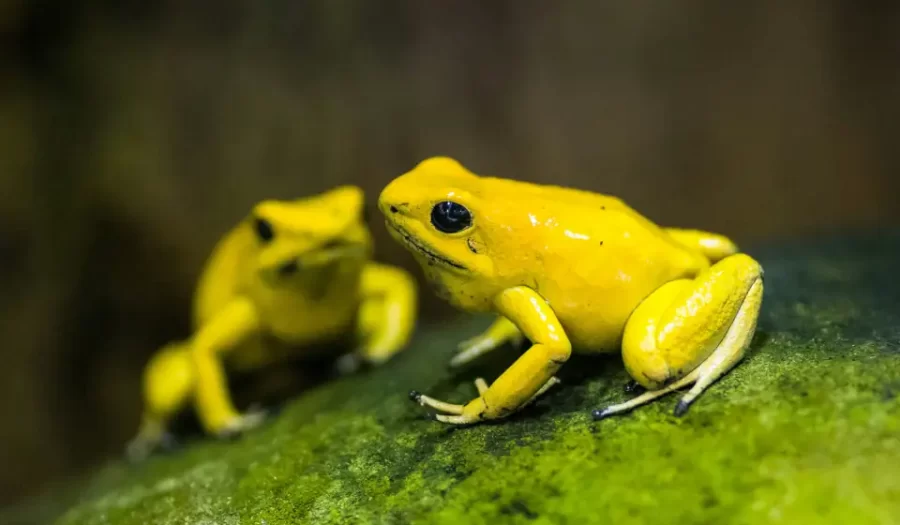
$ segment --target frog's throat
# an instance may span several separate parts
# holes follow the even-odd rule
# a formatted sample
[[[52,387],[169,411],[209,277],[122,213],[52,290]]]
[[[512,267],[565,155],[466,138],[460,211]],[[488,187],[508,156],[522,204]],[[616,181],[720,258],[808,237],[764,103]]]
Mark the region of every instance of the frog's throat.
[[[437,263],[457,270],[468,271],[468,268],[461,264],[438,254],[400,227],[394,224],[390,221],[386,221],[387,226],[394,231],[407,246],[428,259]]]
[[[279,277],[287,277],[301,271],[322,268],[343,260],[364,258],[366,254],[366,247],[362,244],[348,244],[319,250],[286,258],[280,262],[267,267],[264,271],[271,272]]]
[[[365,257],[367,254],[367,248],[365,244],[361,243],[348,243],[329,247],[323,247],[306,254],[297,257],[302,266],[313,267],[326,265],[337,261]]]

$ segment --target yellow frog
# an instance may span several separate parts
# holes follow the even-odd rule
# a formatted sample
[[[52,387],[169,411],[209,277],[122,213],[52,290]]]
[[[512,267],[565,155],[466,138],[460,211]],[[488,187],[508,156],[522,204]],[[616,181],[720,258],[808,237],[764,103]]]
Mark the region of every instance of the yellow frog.
[[[601,353],[621,351],[627,372],[646,392],[624,403],[593,411],[595,420],[631,409],[672,391],[694,384],[676,406],[675,415],[681,415],[710,384],[740,362],[753,336],[763,294],[763,271],[758,261],[738,252],[734,243],[720,235],[693,230],[660,228],[615,197],[563,187],[543,185],[475,175],[452,158],[436,157],[424,161],[383,188],[378,202],[392,236],[415,256],[438,295],[465,312],[493,312],[499,316],[483,334],[462,343],[452,365],[458,366],[511,340],[526,337],[532,346],[490,386],[481,377],[474,382],[480,396],[464,405],[446,403],[412,391],[410,398],[441,413],[434,418],[445,423],[466,424],[505,417],[522,408],[559,381],[554,376],[573,351]]]
[[[154,449],[166,435],[166,424],[191,399],[205,431],[218,436],[241,432],[262,422],[261,412],[237,413],[231,401],[224,370],[253,370],[302,352],[313,343],[338,340],[349,333],[358,345],[341,359],[343,364],[382,363],[407,345],[415,323],[417,295],[415,281],[404,270],[371,262],[372,240],[364,218],[364,194],[356,186],[341,186],[319,195],[292,201],[264,201],[255,206],[251,213],[219,242],[206,264],[195,293],[193,314],[195,331],[188,341],[172,343],[159,351],[147,365],[144,377],[145,410],[138,436],[129,444],[129,456],[139,459]]]

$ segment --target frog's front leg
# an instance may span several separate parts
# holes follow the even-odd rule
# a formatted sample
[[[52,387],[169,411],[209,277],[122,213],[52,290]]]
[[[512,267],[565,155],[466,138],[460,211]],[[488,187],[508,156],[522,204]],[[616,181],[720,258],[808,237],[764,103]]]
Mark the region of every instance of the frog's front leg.
[[[736,254],[723,259],[693,279],[682,279],[664,285],[642,302],[631,315],[624,332],[622,347],[625,367],[634,380],[648,391],[624,403],[593,411],[594,418],[599,419],[634,408],[675,390],[694,384],[674,409],[677,416],[683,415],[697,398],[710,384],[733,368],[744,356],[754,334],[763,294],[763,271],[758,262],[744,254]]]
[[[359,351],[343,356],[338,363],[338,369],[344,373],[353,372],[363,362],[376,365],[385,362],[406,347],[414,331],[417,311],[417,287],[410,274],[399,268],[370,262],[363,271],[360,287],[362,299],[357,318],[357,336],[360,341]]]
[[[166,442],[172,440],[167,428],[170,419],[191,399],[195,385],[195,374],[188,343],[182,342],[174,342],[165,346],[152,356],[144,370],[143,385],[144,408],[138,433],[127,445],[126,454],[131,461],[140,461]]]
[[[535,343],[489,387],[482,381],[476,381],[480,396],[463,406],[445,403],[411,391],[411,398],[423,405],[429,406],[451,415],[442,414],[435,416],[438,421],[456,424],[465,424],[506,417],[529,403],[558,381],[554,375],[570,356],[571,344],[555,314],[545,300],[532,289],[525,287],[513,287],[502,292],[494,299],[495,307],[499,314],[511,320],[526,337]]]
[[[458,345],[458,352],[450,361],[450,367],[459,367],[509,342],[519,343],[522,339],[522,335],[517,326],[505,317],[499,316],[483,333],[462,342]]]
[[[199,330],[191,341],[191,351],[196,377],[195,405],[199,419],[207,432],[222,436],[238,433],[256,426],[263,420],[263,413],[239,414],[234,407],[228,390],[226,378],[220,358],[260,329],[260,322],[257,311],[252,302],[246,299],[237,299],[232,302]]]

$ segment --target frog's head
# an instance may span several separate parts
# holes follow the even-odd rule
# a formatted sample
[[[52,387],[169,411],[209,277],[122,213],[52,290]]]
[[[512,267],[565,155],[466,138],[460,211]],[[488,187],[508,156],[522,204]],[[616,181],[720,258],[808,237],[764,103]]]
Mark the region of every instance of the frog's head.
[[[483,220],[485,208],[480,193],[480,177],[469,171],[455,160],[445,157],[435,157],[425,160],[387,185],[380,194],[378,206],[385,217],[387,227],[393,237],[411,251],[431,278],[452,276],[467,279],[490,279],[494,269],[485,236],[485,225],[490,222]]]
[[[304,269],[319,268],[338,261],[350,259],[364,259],[369,256],[372,246],[370,234],[364,215],[364,194],[360,188],[353,186],[340,186],[321,194],[290,201],[267,200],[256,205],[247,221],[258,247],[257,268],[263,276],[269,279],[287,279]]]

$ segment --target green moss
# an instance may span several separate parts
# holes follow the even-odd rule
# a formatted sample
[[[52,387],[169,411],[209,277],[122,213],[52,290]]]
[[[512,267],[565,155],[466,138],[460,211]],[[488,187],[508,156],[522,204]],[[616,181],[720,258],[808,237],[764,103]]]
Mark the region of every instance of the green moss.
[[[589,410],[627,398],[622,388],[627,378],[617,358],[573,358],[562,374],[564,382],[527,410],[505,422],[457,429],[423,419],[421,410],[406,398],[411,387],[461,402],[473,395],[476,373],[495,377],[515,355],[516,349],[504,349],[469,370],[452,373],[444,366],[458,340],[486,326],[485,318],[422,330],[412,349],[384,368],[324,385],[295,399],[268,425],[234,442],[199,441],[175,453],[135,466],[114,463],[103,468],[79,491],[76,503],[57,519],[59,524],[142,523],[577,523],[588,522],[621,523],[889,523],[900,515],[900,286],[890,276],[900,264],[898,236],[882,235],[780,245],[753,252],[766,268],[766,294],[763,314],[750,357],[706,393],[683,419],[670,415],[677,397],[669,396],[624,416],[592,423]]]

